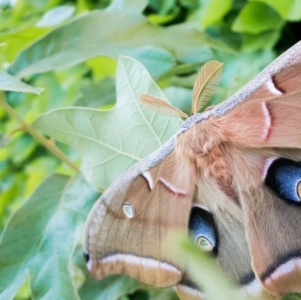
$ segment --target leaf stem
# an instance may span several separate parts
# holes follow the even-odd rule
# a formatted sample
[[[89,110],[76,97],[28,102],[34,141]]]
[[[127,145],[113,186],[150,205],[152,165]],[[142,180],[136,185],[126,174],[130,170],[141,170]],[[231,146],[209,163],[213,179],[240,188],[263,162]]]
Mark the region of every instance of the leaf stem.
[[[34,138],[42,144],[50,151],[62,161],[64,162],[71,167],[74,171],[78,171],[78,167],[71,161],[69,159],[53,142],[54,141],[49,140],[37,131],[29,124],[24,121],[9,104],[5,101],[2,93],[1,92],[0,99],[0,104],[8,114],[19,122],[22,128]]]

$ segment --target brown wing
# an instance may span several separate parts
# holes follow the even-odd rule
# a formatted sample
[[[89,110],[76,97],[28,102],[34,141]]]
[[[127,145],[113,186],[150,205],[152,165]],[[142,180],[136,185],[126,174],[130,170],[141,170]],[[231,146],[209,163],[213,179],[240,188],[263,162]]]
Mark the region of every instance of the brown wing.
[[[246,213],[246,218],[249,225],[247,230],[251,254],[252,252],[252,260],[253,268],[267,290],[274,294],[284,294],[294,292],[301,292],[301,235],[300,231],[301,221],[301,211],[300,207],[290,205],[282,199],[276,196],[269,190],[263,188],[253,192],[250,196],[252,197],[241,196],[241,201]],[[265,203],[258,203],[260,201]]]
[[[300,121],[301,103],[301,90],[275,97],[256,100],[240,104],[226,115],[218,119],[217,123],[224,134],[225,141],[230,141],[236,145],[250,148],[269,148],[273,147],[286,148],[300,148],[301,142],[301,125]]]
[[[269,66],[258,75],[248,84],[229,99],[216,108],[218,114],[223,111],[229,111],[218,119],[216,124],[224,135],[225,141],[230,141],[238,145],[244,147],[253,147],[255,148],[264,147],[299,148],[301,140],[301,126],[299,120],[299,115],[301,104],[301,42],[299,42],[279,57]],[[234,105],[230,101],[241,104]],[[227,105],[232,108],[227,110]]]
[[[256,100],[244,103],[235,108],[227,115],[221,118],[218,122],[223,129],[228,164],[232,175],[232,185],[241,206],[244,217],[247,238],[251,255],[253,270],[266,289],[271,293],[277,295],[292,292],[301,292],[301,233],[299,229],[301,225],[301,192],[301,166],[298,162],[301,157],[301,91],[295,91],[282,94],[276,97]],[[288,84],[283,90],[288,89]]]
[[[246,229],[244,219],[244,212],[221,188],[211,177],[204,174],[197,181],[198,192],[195,201],[199,204],[209,209],[213,213],[216,229],[217,241],[217,248],[215,252],[216,258],[221,268],[232,280],[236,285],[238,290],[241,290],[242,295],[246,294],[263,299],[272,299],[265,291],[256,277],[251,265],[251,259],[248,242],[246,236]]]
[[[243,253],[250,253],[252,267],[257,279],[257,284],[260,290],[260,283],[271,293],[277,295],[292,292],[301,292],[301,244],[300,223],[301,169],[296,161],[301,160],[301,124],[300,120],[301,110],[301,57],[292,57],[286,67],[280,68],[276,73],[269,67],[269,72],[265,72],[263,76],[266,80],[242,102],[223,115],[211,117],[206,123],[196,125],[200,134],[198,152],[204,153],[195,159],[207,183],[202,184],[197,179],[197,184],[200,191],[200,199],[207,201],[207,205],[221,223],[219,233],[222,237],[224,231],[231,240],[231,228],[238,220],[244,233],[241,238],[233,238],[232,242],[220,243],[218,248],[220,252],[217,257],[224,269],[236,282],[238,278],[243,278],[241,270],[250,270],[248,263],[248,254],[241,255],[240,245],[243,245]],[[274,168],[273,161],[282,158],[290,159],[287,163],[288,167]],[[214,192],[210,191],[215,185],[219,186]],[[233,235],[239,232],[239,228],[232,231]],[[255,277],[253,283],[249,281],[248,286],[256,283]],[[247,267],[240,268],[243,261]],[[223,111],[217,106],[216,112]],[[233,263],[237,257],[238,264]]]
[[[288,152],[288,156],[283,150],[282,157],[277,157],[277,152],[271,158],[272,148],[268,151],[261,149],[243,149],[236,149],[236,154],[229,155],[229,162],[233,176],[233,185],[239,201],[244,218],[246,234],[251,255],[253,269],[257,277],[268,291],[277,295],[292,292],[301,292],[301,233],[299,229],[301,225],[301,200],[298,189],[301,179],[301,165],[293,160],[292,153]],[[300,157],[300,151],[295,158]]]
[[[214,243],[214,249],[212,253],[223,270],[233,281],[236,285],[237,290],[242,297],[248,295],[259,297],[262,299],[278,299],[267,294],[262,287],[260,282],[256,278],[252,268],[250,254],[245,234],[245,225],[238,220],[243,216],[242,210],[237,208],[235,217],[222,209],[221,207],[216,207],[215,197],[221,197],[220,201],[225,201],[231,205],[232,200],[227,197],[214,182],[203,177],[198,180],[198,185],[201,189],[196,198],[197,202],[192,207],[199,206],[203,208],[207,205],[215,210],[214,217],[214,225],[217,244]],[[190,277],[185,273],[180,283],[175,288],[175,290],[181,300],[187,300],[192,299],[199,300],[206,299],[206,291],[200,291],[193,281],[193,273]],[[196,231],[197,234],[210,237],[210,224],[206,224],[206,219],[195,219],[197,227],[206,227]],[[211,276],[210,270],[202,269],[200,265],[200,271]],[[189,228],[196,227],[191,223],[192,219],[190,216]],[[195,233],[191,233],[195,241]]]
[[[300,75],[301,63],[301,59],[300,55],[291,58],[290,62],[285,66],[275,73],[271,72],[264,82],[249,98],[249,100],[256,100],[271,97],[278,96],[293,92],[301,89],[301,80]]]
[[[173,248],[168,246],[166,241],[169,233],[175,230],[187,231],[190,208],[194,192],[195,178],[194,170],[189,163],[183,161],[177,157],[175,152],[171,152],[163,161],[153,168],[137,177],[129,183],[118,190],[112,191],[108,194],[104,193],[90,213],[86,228],[86,238],[85,245],[89,260],[87,264],[91,274],[96,278],[100,279],[111,274],[126,274],[146,283],[161,287],[173,285],[181,279],[181,272],[177,266],[177,261],[173,260],[170,252]]]

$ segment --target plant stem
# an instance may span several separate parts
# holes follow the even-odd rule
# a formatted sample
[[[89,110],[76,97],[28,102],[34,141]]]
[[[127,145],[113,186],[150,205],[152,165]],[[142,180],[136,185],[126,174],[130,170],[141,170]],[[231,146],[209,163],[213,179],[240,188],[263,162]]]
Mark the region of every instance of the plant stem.
[[[29,124],[24,121],[8,103],[4,100],[3,95],[1,92],[0,99],[0,104],[8,114],[19,122],[22,128],[34,138],[42,144],[50,151],[62,161],[64,162],[71,167],[74,171],[78,171],[78,169],[76,165],[71,161],[69,159],[53,142],[54,141],[49,140],[37,131]]]

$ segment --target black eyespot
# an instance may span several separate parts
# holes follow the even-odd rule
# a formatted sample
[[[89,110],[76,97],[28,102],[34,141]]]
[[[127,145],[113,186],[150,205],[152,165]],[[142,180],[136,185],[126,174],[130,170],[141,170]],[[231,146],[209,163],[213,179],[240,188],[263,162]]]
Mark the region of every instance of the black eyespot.
[[[273,161],[269,167],[265,180],[265,184],[281,198],[295,204],[300,204],[301,196],[301,164],[298,162],[283,158],[281,158]]]
[[[217,248],[217,238],[216,229],[213,217],[213,215],[207,210],[197,206],[193,206],[191,212],[189,222],[189,231],[195,242],[202,250],[209,252],[215,252],[216,254]]]
[[[90,259],[90,257],[89,253],[85,252],[83,252],[84,260],[85,258],[86,263],[88,263]]]

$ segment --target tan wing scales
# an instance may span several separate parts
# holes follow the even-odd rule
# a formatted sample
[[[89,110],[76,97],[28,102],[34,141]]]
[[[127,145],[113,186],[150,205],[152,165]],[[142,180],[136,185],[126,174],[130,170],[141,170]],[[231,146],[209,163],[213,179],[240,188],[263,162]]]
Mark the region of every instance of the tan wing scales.
[[[155,167],[137,177],[124,187],[109,194],[105,193],[93,209],[87,222],[85,247],[90,259],[87,264],[90,272],[94,278],[101,279],[111,274],[126,274],[148,284],[160,287],[170,286],[180,281],[182,274],[177,262],[171,254],[173,247],[166,243],[169,233],[178,230],[188,232],[188,223],[195,182],[195,172],[191,165],[176,157],[176,153],[172,152],[160,163]]]

